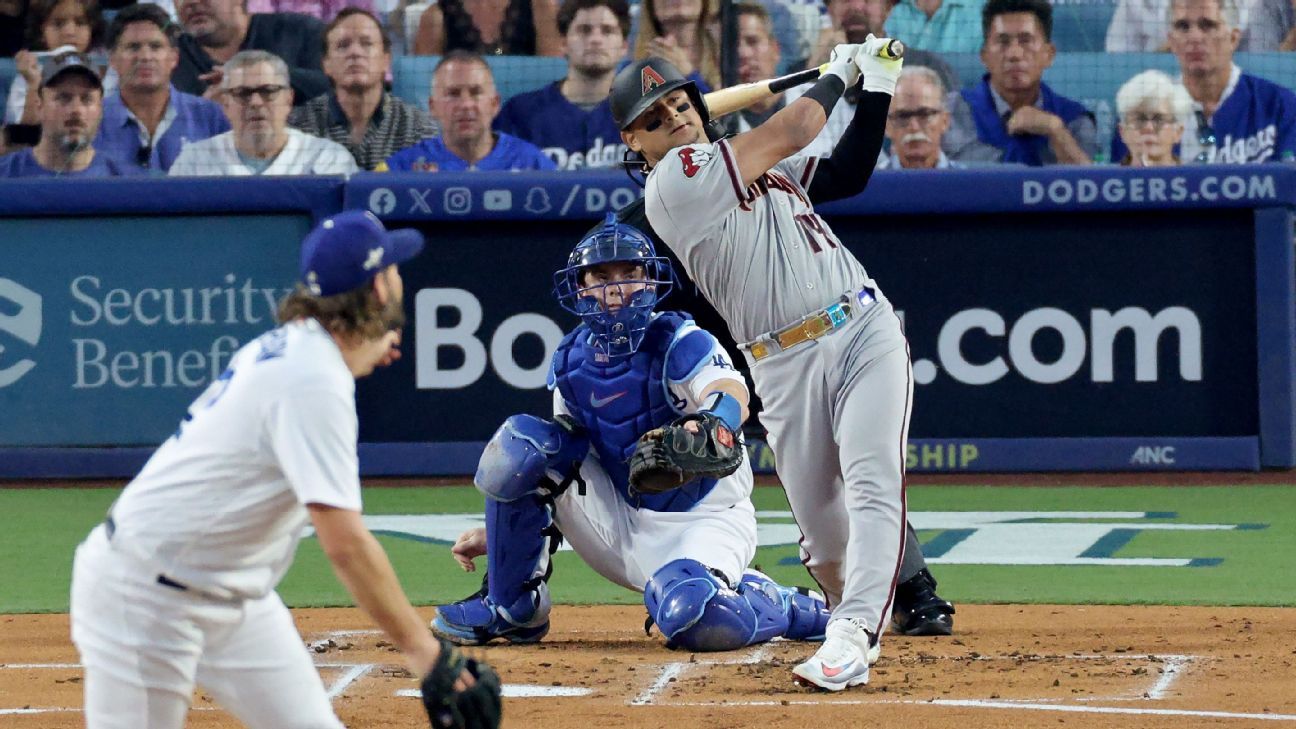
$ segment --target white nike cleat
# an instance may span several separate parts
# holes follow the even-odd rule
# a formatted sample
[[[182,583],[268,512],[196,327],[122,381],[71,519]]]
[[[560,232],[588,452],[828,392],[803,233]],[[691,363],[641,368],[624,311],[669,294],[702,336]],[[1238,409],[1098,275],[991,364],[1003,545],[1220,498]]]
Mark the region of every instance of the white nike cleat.
[[[870,666],[875,665],[879,660],[881,651],[880,640],[871,644],[867,654],[867,659]]]
[[[867,684],[869,677],[870,656],[872,649],[869,634],[860,622],[854,619],[833,619],[827,627],[824,643],[813,656],[793,669],[795,682],[804,686],[813,686],[831,691],[840,691],[848,687]]]

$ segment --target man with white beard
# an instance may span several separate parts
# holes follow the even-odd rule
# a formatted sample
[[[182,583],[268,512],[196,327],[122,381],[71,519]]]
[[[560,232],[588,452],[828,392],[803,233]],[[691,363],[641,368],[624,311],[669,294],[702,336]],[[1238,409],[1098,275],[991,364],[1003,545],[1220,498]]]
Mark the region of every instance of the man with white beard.
[[[939,75],[928,67],[903,68],[888,115],[885,133],[890,142],[890,151],[880,156],[877,169],[942,169],[963,167],[959,163],[949,160],[941,149],[941,141],[950,124],[950,115],[945,105],[946,91]]]

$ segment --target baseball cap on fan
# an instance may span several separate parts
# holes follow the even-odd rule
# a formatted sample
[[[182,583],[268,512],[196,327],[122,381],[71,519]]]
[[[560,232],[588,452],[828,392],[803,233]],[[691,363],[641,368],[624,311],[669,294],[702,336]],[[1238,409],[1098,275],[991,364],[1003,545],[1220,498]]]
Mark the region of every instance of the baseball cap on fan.
[[[88,57],[75,51],[69,51],[54,56],[42,64],[42,70],[40,88],[44,88],[66,74],[78,73],[90,79],[95,86],[102,89],[102,81],[98,71]]]
[[[387,266],[402,263],[416,256],[424,247],[424,237],[419,231],[408,229],[387,231],[376,216],[367,211],[346,211],[325,219],[308,234],[301,247],[300,270],[302,282],[314,296],[332,296],[353,290],[368,282]]]

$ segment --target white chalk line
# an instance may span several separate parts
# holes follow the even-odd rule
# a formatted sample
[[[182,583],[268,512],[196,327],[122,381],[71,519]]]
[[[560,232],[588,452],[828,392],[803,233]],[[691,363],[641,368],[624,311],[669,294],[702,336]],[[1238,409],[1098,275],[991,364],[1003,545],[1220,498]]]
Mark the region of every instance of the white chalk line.
[[[327,695],[330,700],[336,699],[339,696],[354,682],[374,668],[376,664],[360,664],[352,667],[343,673],[327,690]]]
[[[673,680],[677,680],[694,666],[735,665],[749,665],[759,663],[768,659],[771,648],[771,641],[760,645],[735,657],[732,653],[725,659],[698,659],[687,661],[680,661],[663,664],[656,678],[651,685],[630,701],[630,705],[640,706],[652,704],[657,695],[667,687]]]
[[[912,705],[917,706],[948,706],[968,708],[1015,709],[1069,713],[1175,716],[1233,719],[1255,719],[1275,721],[1296,721],[1296,714],[1250,713],[1202,710],[1077,706],[1061,704],[1003,700],[949,699],[917,700],[887,700],[875,699],[853,700],[791,700],[780,700],[674,702],[662,705],[673,707],[701,707],[712,708],[735,707],[798,706]]]
[[[1161,657],[1165,662],[1160,676],[1152,688],[1147,691],[1146,697],[1151,700],[1162,700],[1167,694],[1170,687],[1179,676],[1181,671],[1192,661],[1194,657],[1183,655],[1169,655]]]

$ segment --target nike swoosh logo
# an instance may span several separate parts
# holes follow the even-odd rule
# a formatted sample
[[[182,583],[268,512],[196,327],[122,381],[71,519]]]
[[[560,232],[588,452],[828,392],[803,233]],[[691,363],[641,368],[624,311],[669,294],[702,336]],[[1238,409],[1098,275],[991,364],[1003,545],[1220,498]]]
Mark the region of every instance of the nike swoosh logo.
[[[590,405],[595,408],[600,408],[627,394],[627,391],[620,391],[604,398],[599,398],[592,392],[590,396]]]
[[[853,660],[837,668],[824,665],[822,669],[823,675],[828,678],[832,678],[837,676],[847,669],[854,665],[854,661]]]

